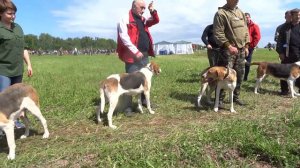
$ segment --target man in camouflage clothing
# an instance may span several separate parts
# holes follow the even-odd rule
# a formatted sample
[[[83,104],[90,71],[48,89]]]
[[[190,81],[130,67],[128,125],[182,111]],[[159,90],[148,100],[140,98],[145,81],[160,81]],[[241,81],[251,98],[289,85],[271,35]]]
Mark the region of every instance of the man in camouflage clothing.
[[[237,6],[239,0],[227,0],[227,3],[222,7],[220,7],[214,17],[213,30],[216,41],[219,46],[222,46],[220,51],[217,65],[222,66],[228,66],[236,70],[237,74],[237,85],[234,91],[234,101],[239,105],[246,105],[239,98],[241,86],[243,78],[245,71],[245,56],[248,55],[248,46],[250,42],[246,19],[244,13]],[[224,91],[221,91],[220,102],[222,102],[225,96]],[[220,103],[220,107],[223,107],[222,103]]]

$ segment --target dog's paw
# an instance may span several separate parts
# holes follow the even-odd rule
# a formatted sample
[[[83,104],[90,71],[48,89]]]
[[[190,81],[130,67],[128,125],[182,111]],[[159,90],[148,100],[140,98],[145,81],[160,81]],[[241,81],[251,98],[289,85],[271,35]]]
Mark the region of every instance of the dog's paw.
[[[112,125],[108,127],[111,127],[109,128],[115,129],[118,127],[114,125]]]
[[[155,111],[151,110],[148,112],[151,114],[155,114]]]
[[[300,96],[300,93],[294,93],[295,96]]]
[[[199,100],[198,98],[195,102],[195,106],[198,107],[202,106],[201,105],[200,101],[201,102],[200,98]]]
[[[47,139],[49,136],[49,132],[48,131],[43,134],[43,139]]]
[[[19,138],[22,139],[28,138],[27,137],[27,135],[23,135]]]
[[[15,158],[15,154],[9,154],[7,157],[8,160],[14,160]]]
[[[230,112],[233,113],[238,113],[233,109],[231,109]]]
[[[214,108],[214,112],[218,112],[218,108]]]
[[[203,108],[203,106],[201,104],[197,105],[196,103],[196,107],[199,108]]]
[[[137,109],[142,115],[144,112],[141,107],[139,108],[139,106]]]

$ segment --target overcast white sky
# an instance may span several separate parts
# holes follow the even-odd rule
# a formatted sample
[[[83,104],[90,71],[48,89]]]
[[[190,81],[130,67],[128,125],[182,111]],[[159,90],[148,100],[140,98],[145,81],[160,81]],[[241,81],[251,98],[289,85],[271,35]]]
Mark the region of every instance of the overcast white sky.
[[[40,35],[40,33],[48,33],[53,36],[62,38],[87,36],[116,39],[116,29],[117,23],[123,15],[128,13],[132,0],[41,0],[14,0],[18,8],[17,18],[16,22],[23,27],[25,34],[31,34]],[[155,7],[159,13],[160,19],[160,24],[153,26],[150,30],[156,43],[163,40],[173,42],[181,40],[202,44],[201,36],[205,26],[213,22],[213,17],[218,8],[226,3],[226,0],[154,0]],[[300,0],[241,0],[238,5],[243,11],[251,14],[252,20],[260,26],[262,37],[259,47],[265,46],[269,42],[273,42],[274,32],[277,26],[284,22],[284,14],[287,9],[300,8]],[[148,10],[144,16],[149,16]],[[151,1],[146,1],[147,4]]]

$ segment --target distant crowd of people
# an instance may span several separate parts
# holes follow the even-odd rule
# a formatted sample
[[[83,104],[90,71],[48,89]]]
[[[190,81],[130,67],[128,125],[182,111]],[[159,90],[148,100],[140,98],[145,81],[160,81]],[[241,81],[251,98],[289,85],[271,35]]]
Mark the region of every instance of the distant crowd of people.
[[[55,55],[59,56],[68,55],[101,55],[106,54],[104,55],[109,55],[116,52],[116,50],[114,49],[79,49],[75,48],[72,50],[66,50],[62,49],[56,50],[41,50],[43,49],[35,50],[28,50],[31,56],[32,55],[40,55],[38,56],[45,55]]]

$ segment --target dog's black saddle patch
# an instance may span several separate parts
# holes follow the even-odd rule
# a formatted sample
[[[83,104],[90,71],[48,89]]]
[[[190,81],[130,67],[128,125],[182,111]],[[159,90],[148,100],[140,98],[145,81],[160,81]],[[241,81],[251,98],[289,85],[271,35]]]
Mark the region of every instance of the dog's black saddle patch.
[[[146,79],[143,73],[139,72],[132,72],[134,73],[130,73],[125,76],[124,77],[120,79],[120,85],[121,85],[123,89],[127,90],[132,89],[136,89],[140,87],[142,85],[144,85]]]
[[[24,91],[24,90],[23,90],[18,89],[14,90],[8,94],[7,92],[1,94],[0,97],[0,111],[4,113],[7,117],[8,116],[12,113],[18,110],[19,110],[21,104],[23,99],[26,95]]]
[[[272,74],[274,77],[287,79],[290,75],[292,66],[294,65],[292,64],[269,64],[268,67],[273,74]]]

